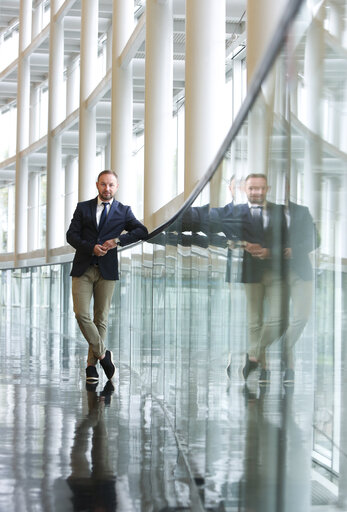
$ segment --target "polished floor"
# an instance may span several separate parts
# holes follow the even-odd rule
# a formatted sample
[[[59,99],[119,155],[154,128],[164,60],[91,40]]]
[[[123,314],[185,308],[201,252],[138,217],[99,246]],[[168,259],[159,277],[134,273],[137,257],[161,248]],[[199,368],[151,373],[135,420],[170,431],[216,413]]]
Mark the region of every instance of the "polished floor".
[[[311,375],[304,364],[298,367],[295,388],[284,388],[274,352],[270,386],[259,387],[256,374],[246,388],[240,376],[241,354],[233,357],[230,376],[225,372],[226,362],[199,356],[192,363],[185,387],[184,376],[177,380],[177,386],[170,390],[176,408],[168,407],[164,397],[150,391],[145,382],[150,371],[152,382],[156,371],[153,357],[148,368],[148,353],[143,351],[143,376],[133,370],[129,364],[117,363],[117,375],[110,383],[103,377],[96,389],[86,389],[85,374],[86,343],[78,336],[62,335],[58,325],[41,312],[40,321],[33,326],[30,314],[21,308],[3,308],[1,312],[0,359],[0,512],[53,511],[194,511],[295,512],[347,510],[338,506],[338,484],[312,461],[312,420],[313,408]]]

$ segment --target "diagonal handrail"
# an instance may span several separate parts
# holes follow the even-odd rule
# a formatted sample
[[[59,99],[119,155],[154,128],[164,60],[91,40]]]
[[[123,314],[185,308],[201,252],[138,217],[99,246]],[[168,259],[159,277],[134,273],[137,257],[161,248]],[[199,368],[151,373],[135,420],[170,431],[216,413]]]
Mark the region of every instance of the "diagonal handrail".
[[[168,220],[155,229],[148,235],[147,240],[151,239],[163,231],[177,219],[194,201],[210,180],[218,168],[228,148],[240,130],[252,107],[257,97],[261,87],[271,69],[273,64],[285,41],[288,31],[298,12],[305,0],[288,0],[287,5],[276,29],[270,44],[265,54],[256,70],[252,79],[245,99],[236,117],[209,167],[195,188],[178,211]],[[118,249],[121,250],[143,242],[135,242],[137,243]]]

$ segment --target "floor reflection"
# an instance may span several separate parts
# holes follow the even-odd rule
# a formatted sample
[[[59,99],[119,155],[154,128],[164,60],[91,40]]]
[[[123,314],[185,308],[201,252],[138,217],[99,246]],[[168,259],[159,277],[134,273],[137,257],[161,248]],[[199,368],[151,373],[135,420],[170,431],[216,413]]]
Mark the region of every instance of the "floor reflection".
[[[197,337],[190,346],[190,363],[182,357],[179,368],[176,353],[176,365],[163,366],[160,359],[166,354],[157,350],[152,355],[150,346],[145,346],[136,356],[141,371],[136,371],[128,364],[118,364],[117,375],[112,384],[105,380],[93,387],[85,387],[84,372],[85,345],[83,340],[54,332],[45,315],[33,326],[22,311],[5,309],[0,313],[3,328],[0,334],[0,429],[1,444],[0,467],[0,511],[20,512],[33,511],[155,511],[202,510],[240,512],[302,512],[323,510],[312,506],[313,494],[321,485],[312,475],[312,386],[307,385],[310,376],[299,370],[295,387],[283,388],[279,360],[272,356],[273,367],[271,385],[259,388],[257,377],[245,387],[239,373],[243,358],[234,356],[228,378],[224,360],[217,344],[210,346]],[[331,492],[324,510],[336,510]],[[157,393],[161,386],[165,394]]]
[[[109,407],[114,389],[112,382],[108,381],[100,393],[96,393],[96,385],[86,384],[87,394],[88,410],[87,414],[77,426],[71,453],[71,473],[67,480],[68,485],[72,493],[71,499],[74,511],[94,510],[99,512],[116,510],[116,477],[109,459],[110,455],[108,434],[105,422],[105,407]]]

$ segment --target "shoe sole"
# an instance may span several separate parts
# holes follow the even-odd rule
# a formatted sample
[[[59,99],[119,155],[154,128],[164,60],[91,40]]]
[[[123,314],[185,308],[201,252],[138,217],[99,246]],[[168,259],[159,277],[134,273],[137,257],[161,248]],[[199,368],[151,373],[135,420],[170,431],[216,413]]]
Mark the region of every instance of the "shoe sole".
[[[98,382],[99,378],[93,377],[87,377],[86,380],[86,382],[90,383],[94,383]]]

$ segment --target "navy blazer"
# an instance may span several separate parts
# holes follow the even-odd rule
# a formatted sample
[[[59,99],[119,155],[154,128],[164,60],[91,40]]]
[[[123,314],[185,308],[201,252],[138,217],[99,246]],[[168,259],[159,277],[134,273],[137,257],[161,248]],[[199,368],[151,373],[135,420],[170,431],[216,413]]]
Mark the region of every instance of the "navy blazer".
[[[290,269],[294,270],[301,279],[308,281],[313,279],[313,275],[312,266],[310,261],[309,254],[311,252],[319,246],[319,237],[311,215],[307,207],[291,202],[289,202],[289,207],[290,223],[288,233],[288,239],[285,246],[292,248],[292,258],[288,261]]]
[[[110,239],[119,238],[121,246],[127,245],[147,237],[148,232],[145,226],[136,219],[130,207],[119,202],[114,199],[112,203],[104,225],[99,233],[98,230],[96,220],[97,196],[96,198],[78,203],[68,230],[66,234],[67,241],[76,250],[70,275],[76,277],[80,277],[87,269],[92,262],[94,245],[101,244]],[[117,248],[108,251],[106,255],[97,258],[100,272],[104,279],[111,280],[115,280],[119,279],[118,267]],[[120,234],[124,231],[128,232],[124,234]]]
[[[286,227],[283,207],[267,201],[267,211],[269,218],[268,226],[265,229],[255,225],[249,207],[247,203],[233,205],[232,203],[227,205],[223,208],[219,208],[220,225],[227,238],[236,242],[242,242],[257,243],[270,250],[270,258],[263,260],[254,257],[245,250],[243,256],[241,282],[246,283],[256,283],[261,281],[265,271],[268,270],[283,278],[286,268],[284,260],[284,252],[286,236]]]

